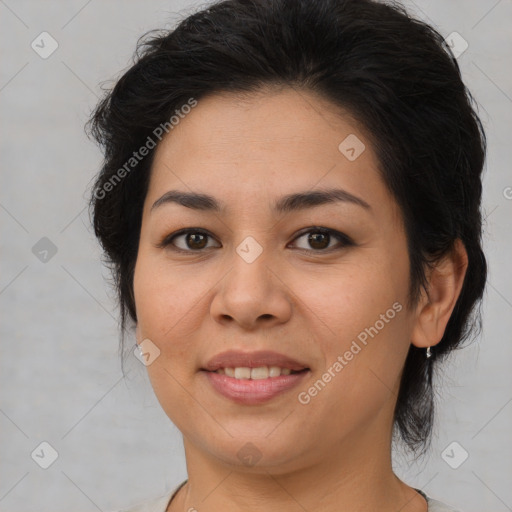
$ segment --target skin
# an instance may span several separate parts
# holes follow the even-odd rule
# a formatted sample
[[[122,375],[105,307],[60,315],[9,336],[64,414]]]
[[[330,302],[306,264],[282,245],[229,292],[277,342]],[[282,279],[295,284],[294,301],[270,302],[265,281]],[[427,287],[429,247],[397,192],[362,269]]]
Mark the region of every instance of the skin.
[[[429,275],[430,287],[415,307],[408,308],[409,262],[401,213],[378,172],[378,161],[365,130],[347,114],[313,93],[285,88],[246,95],[216,94],[202,100],[163,140],[157,148],[144,209],[134,280],[138,342],[148,338],[160,349],[160,355],[147,369],[154,391],[165,412],[183,434],[189,480],[168,507],[169,511],[312,511],[368,510],[416,512],[428,510],[424,498],[394,475],[391,466],[391,431],[400,378],[410,342],[419,347],[434,346],[441,338],[461,288],[467,264],[467,256],[461,243]],[[212,356],[228,349],[250,350],[271,349],[305,362],[311,370],[303,384],[261,405],[239,405],[216,393],[199,370]],[[397,302],[404,306],[307,405],[299,403],[297,394],[310,388],[365,329],[371,326]],[[339,187],[369,203],[369,209],[347,202],[335,202],[284,214],[273,213],[272,203],[284,194]],[[151,211],[152,204],[170,189],[209,194],[226,204],[225,212],[200,211],[169,202]],[[349,235],[355,245],[343,246],[333,236],[321,246],[312,246],[300,230],[318,225]],[[210,232],[206,248],[183,235],[173,242],[186,253],[173,251],[173,246],[156,247],[165,237],[186,226]],[[337,147],[350,134],[355,134],[367,147],[355,161],[349,161]],[[248,264],[235,250],[250,235],[264,250],[256,260]],[[245,465],[236,454],[250,441],[262,456],[254,466]]]

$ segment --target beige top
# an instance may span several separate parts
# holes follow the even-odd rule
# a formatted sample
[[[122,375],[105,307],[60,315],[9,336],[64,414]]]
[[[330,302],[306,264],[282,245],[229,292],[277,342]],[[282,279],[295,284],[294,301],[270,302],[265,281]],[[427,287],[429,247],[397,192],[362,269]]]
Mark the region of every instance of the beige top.
[[[166,512],[167,507],[178,491],[188,480],[184,480],[179,486],[169,493],[154,499],[146,501],[123,511],[118,512]],[[427,496],[424,492],[418,489],[414,489],[418,492],[427,500],[428,506],[428,512],[460,512],[460,511],[444,503]]]

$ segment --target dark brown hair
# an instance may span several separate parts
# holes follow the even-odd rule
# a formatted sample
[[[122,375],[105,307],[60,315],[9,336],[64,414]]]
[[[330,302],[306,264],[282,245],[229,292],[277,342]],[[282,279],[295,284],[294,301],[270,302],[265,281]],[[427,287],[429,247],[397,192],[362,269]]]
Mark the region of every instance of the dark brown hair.
[[[183,20],[174,30],[150,32],[139,43],[133,64],[99,103],[90,119],[89,130],[102,147],[106,158],[96,179],[90,205],[95,232],[101,243],[114,277],[120,308],[121,339],[123,343],[127,319],[136,322],[133,282],[143,208],[154,150],[115,183],[112,179],[155,130],[193,97],[197,100],[216,92],[250,93],[266,86],[288,87],[314,92],[351,113],[371,135],[385,181],[401,209],[406,229],[410,262],[410,298],[413,305],[426,285],[425,270],[453,248],[454,240],[461,239],[468,253],[469,263],[463,287],[441,342],[433,348],[432,359],[411,344],[404,368],[395,411],[395,430],[414,452],[424,452],[429,443],[433,422],[434,394],[432,386],[433,370],[443,357],[480,329],[479,305],[486,281],[486,262],[481,246],[481,180],[486,144],[484,131],[473,106],[473,99],[462,81],[459,66],[439,33],[430,26],[409,16],[402,7],[369,0],[229,0],[215,3]]]

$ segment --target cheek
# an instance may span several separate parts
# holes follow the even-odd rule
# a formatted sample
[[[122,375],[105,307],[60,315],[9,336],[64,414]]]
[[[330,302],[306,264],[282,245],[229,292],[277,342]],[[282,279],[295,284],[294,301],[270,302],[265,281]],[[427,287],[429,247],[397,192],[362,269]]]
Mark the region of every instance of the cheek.
[[[176,269],[172,270],[161,258],[155,258],[143,250],[139,254],[134,275],[134,292],[139,329],[142,336],[157,340],[161,343],[165,340],[176,338],[178,333],[182,336],[191,329],[191,319],[198,314],[198,310],[201,306],[199,299],[204,292],[206,285],[200,279],[189,276],[187,272]]]
[[[300,392],[304,393],[299,397],[301,412],[309,418],[329,419],[330,431],[335,438],[342,432],[352,432],[366,425],[370,425],[384,414],[390,422],[398,389],[401,371],[407,353],[406,330],[405,308],[391,318],[392,314],[386,317],[388,323],[380,319],[380,314],[385,314],[391,304],[383,301],[385,307],[378,307],[372,311],[365,309],[363,314],[355,309],[337,307],[337,317],[325,320],[330,323],[332,331],[327,338],[315,335],[315,341],[323,353],[324,365],[318,368],[314,377]],[[323,325],[318,331],[325,332]]]
[[[330,274],[329,280],[320,275],[309,275],[305,286],[296,292],[300,302],[306,306],[300,314],[307,316],[316,344],[323,356],[322,367],[318,369],[317,381],[313,382],[311,402],[315,408],[323,409],[339,422],[349,422],[356,419],[347,416],[346,410],[359,411],[360,419],[365,415],[369,420],[388,399],[394,398],[409,345],[410,325],[406,305],[408,286],[408,273],[407,258],[396,254],[385,257],[353,260]]]
[[[205,305],[199,300],[204,292],[197,279],[191,279],[182,272],[170,272],[169,267],[143,250],[139,254],[134,275],[134,292],[138,323],[138,341],[148,338],[157,345],[160,350],[159,356],[146,368],[154,392],[163,409],[177,426],[186,429],[187,420],[181,411],[187,411],[193,418],[197,413],[197,404],[187,389],[191,386],[191,369],[196,367],[197,350],[193,345],[193,332],[197,330],[197,316],[205,313],[198,310]]]
[[[378,322],[378,328],[382,323],[379,315],[384,314],[384,319],[387,331],[398,315],[399,304],[393,308],[394,303],[401,303],[403,312],[408,289],[407,266],[399,263],[395,265],[386,262],[392,259],[374,253],[349,259],[340,266],[308,271],[294,277],[294,281],[302,283],[294,291],[298,299],[298,305],[305,305],[301,314],[310,316],[310,322],[325,333],[328,341],[324,346],[338,348],[349,340],[354,339],[361,332]]]

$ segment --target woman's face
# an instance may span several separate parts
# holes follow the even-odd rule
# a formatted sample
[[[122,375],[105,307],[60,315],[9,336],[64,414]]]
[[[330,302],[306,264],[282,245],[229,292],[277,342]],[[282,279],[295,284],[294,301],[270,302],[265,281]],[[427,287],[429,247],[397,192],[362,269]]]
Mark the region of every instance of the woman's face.
[[[409,266],[405,235],[399,211],[377,170],[378,162],[367,137],[352,119],[313,94],[290,89],[243,98],[221,93],[202,100],[170,131],[157,148],[144,210],[134,280],[138,342],[149,339],[155,354],[147,369],[158,400],[189,444],[206,456],[229,465],[251,466],[250,457],[257,463],[252,470],[265,466],[284,471],[321,460],[343,457],[370,442],[388,444],[399,381],[414,326],[414,312],[407,309]],[[273,351],[299,363],[306,370],[298,375],[241,381],[203,370],[213,357],[230,349],[244,353]],[[188,201],[188,206],[168,199],[152,205],[170,191],[211,196],[220,207],[214,210],[210,201]],[[328,202],[319,198],[283,200],[286,196],[338,190],[336,198]],[[255,387],[283,386],[278,394],[255,391]],[[170,241],[172,233],[190,228]]]

